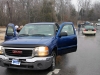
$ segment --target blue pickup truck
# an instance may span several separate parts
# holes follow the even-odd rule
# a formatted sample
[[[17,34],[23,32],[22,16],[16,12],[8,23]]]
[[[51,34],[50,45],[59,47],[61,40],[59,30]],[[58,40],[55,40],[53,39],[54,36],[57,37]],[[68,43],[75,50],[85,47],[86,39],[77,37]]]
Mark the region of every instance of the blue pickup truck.
[[[40,70],[48,69],[53,70],[55,68],[56,64],[56,56],[61,55],[68,54],[66,53],[76,52],[77,48],[77,38],[74,26],[72,22],[65,22],[59,25],[57,23],[47,22],[43,22],[39,23],[29,23],[24,26],[18,34],[16,34],[16,30],[14,24],[8,24],[5,35],[5,40],[4,42],[0,44],[0,66],[9,68],[18,69],[23,69]]]

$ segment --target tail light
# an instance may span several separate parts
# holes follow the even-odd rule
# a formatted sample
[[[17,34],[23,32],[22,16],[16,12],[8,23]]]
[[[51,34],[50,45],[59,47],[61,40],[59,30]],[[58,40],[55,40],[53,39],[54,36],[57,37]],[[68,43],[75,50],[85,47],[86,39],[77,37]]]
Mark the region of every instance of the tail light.
[[[86,31],[86,29],[83,30]]]
[[[93,30],[96,31],[96,29]]]

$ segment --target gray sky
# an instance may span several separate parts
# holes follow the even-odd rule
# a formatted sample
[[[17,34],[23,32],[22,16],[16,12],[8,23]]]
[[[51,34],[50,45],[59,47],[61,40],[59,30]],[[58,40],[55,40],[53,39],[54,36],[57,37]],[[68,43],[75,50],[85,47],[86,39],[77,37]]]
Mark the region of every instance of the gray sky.
[[[79,0],[72,0],[72,4],[74,4],[77,10],[77,1]],[[99,1],[100,3],[100,0],[91,0],[92,2],[92,4]]]

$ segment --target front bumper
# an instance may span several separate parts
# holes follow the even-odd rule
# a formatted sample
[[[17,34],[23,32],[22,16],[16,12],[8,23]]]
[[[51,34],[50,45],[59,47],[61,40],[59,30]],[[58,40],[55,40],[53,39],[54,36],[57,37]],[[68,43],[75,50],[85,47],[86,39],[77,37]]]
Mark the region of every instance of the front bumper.
[[[41,57],[27,58],[23,58],[23,59],[11,57],[10,58],[3,55],[0,55],[0,66],[9,68],[20,69],[24,69],[37,70],[43,70],[49,68],[51,65],[53,56],[52,58],[52,56],[46,57]],[[10,63],[12,63],[12,59],[18,59],[20,63],[20,65],[14,65]]]

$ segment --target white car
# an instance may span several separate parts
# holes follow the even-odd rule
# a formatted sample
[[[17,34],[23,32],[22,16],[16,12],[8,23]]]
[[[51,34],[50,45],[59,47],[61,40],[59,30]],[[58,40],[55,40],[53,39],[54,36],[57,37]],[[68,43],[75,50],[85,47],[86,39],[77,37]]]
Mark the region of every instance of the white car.
[[[85,34],[83,35],[87,34],[91,34],[95,35],[96,33],[96,28],[95,30],[94,26],[91,25],[87,25],[83,27],[85,28],[82,29],[82,34]]]
[[[94,25],[99,26],[100,26],[100,22],[99,22]]]

